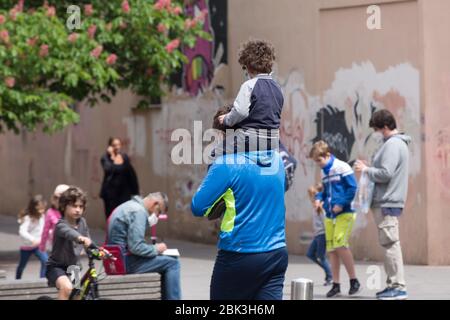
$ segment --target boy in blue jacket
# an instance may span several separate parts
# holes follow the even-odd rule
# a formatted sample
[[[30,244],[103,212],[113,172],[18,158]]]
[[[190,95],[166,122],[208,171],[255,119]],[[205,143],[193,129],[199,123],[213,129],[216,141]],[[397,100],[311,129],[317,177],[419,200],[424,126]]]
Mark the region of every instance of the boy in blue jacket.
[[[357,185],[353,170],[348,164],[334,157],[331,153],[328,145],[323,141],[318,141],[313,146],[310,153],[310,157],[322,168],[322,177],[323,191],[316,194],[314,206],[317,211],[321,208],[326,212],[326,218],[324,219],[325,227],[326,246],[329,255],[332,268],[333,286],[327,294],[328,299],[340,295],[340,261],[342,261],[346,269],[350,279],[350,286],[349,295],[355,295],[360,291],[361,287],[359,282],[356,277],[355,272],[353,256],[349,248],[349,240],[356,216],[355,212],[351,207],[351,203],[356,193]]]

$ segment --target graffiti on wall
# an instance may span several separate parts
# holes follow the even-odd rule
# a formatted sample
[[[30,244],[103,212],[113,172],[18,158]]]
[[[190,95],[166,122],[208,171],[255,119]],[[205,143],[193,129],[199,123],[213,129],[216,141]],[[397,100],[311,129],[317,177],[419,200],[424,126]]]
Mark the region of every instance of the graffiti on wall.
[[[213,36],[213,40],[209,41],[198,37],[195,47],[191,48],[187,47],[183,48],[183,52],[189,60],[183,67],[182,72],[173,77],[173,81],[178,87],[182,87],[184,91],[188,93],[192,96],[196,96],[200,93],[209,88],[214,76],[215,71],[221,64],[227,64],[227,0],[187,0],[185,3],[185,12],[187,16],[193,19],[203,14],[202,12],[207,12],[203,30]]]
[[[308,154],[312,144],[316,141],[322,139],[328,142],[336,156],[351,164],[357,159],[369,159],[382,142],[372,137],[373,130],[369,128],[369,121],[372,114],[379,109],[386,108],[393,112],[398,122],[400,128],[412,137],[410,169],[410,176],[416,176],[420,172],[421,158],[420,152],[421,142],[420,89],[419,72],[409,64],[401,64],[390,68],[383,72],[377,72],[372,63],[367,62],[360,64],[354,64],[350,69],[341,69],[336,72],[334,80],[330,88],[319,97],[310,95],[306,92],[303,77],[299,71],[294,71],[289,74],[286,80],[280,80],[285,94],[285,103],[280,130],[282,141],[295,156],[299,163],[293,188],[286,196],[287,219],[295,221],[309,221],[311,217],[311,206],[307,197],[307,188],[315,182],[317,172],[314,163],[308,159]],[[366,220],[358,220],[356,228],[365,226]]]
[[[436,137],[436,149],[435,154],[437,169],[437,180],[441,185],[441,190],[445,190],[447,193],[450,188],[450,126],[439,131]]]

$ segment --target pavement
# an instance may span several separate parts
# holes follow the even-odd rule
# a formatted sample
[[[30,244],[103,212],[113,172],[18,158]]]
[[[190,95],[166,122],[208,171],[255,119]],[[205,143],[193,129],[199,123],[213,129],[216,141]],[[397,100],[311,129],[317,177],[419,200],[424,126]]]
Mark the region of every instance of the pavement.
[[[215,246],[170,239],[164,239],[169,248],[177,248],[180,252],[182,295],[184,300],[209,300],[209,286],[217,250]],[[437,267],[406,265],[405,269],[409,299],[416,300],[450,300],[450,266],[441,266]],[[20,239],[18,235],[18,225],[14,217],[0,216],[0,281],[14,279],[16,266],[18,262]],[[356,273],[363,287],[362,292],[357,296],[348,298],[347,293],[349,288],[348,279],[344,267],[341,268],[341,283],[342,296],[335,299],[367,300],[374,299],[375,293],[384,287],[385,276],[382,264],[377,262],[356,261]],[[288,268],[286,275],[283,298],[289,301],[291,294],[291,281],[298,278],[306,278],[314,281],[314,299],[320,300],[326,299],[325,294],[331,288],[323,286],[324,275],[322,270],[303,256],[290,255]],[[38,277],[40,264],[36,258],[32,256],[23,274],[23,279],[32,280]],[[93,229],[90,234],[96,243],[102,243],[104,238],[104,231]]]

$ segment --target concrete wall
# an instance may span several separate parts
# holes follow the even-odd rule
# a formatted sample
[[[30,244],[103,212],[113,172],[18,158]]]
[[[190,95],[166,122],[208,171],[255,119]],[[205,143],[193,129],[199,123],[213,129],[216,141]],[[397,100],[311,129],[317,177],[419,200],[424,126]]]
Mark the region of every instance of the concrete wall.
[[[450,65],[448,61],[450,43],[446,36],[450,6],[445,0],[411,1],[377,1],[382,13],[382,29],[371,31],[366,27],[366,8],[372,2],[363,0],[228,0],[228,36],[211,46],[200,44],[196,51],[214,50],[212,55],[202,55],[215,68],[212,79],[204,75],[195,81],[208,86],[203,90],[175,89],[164,99],[162,107],[138,112],[130,109],[137,99],[124,91],[109,105],[101,105],[93,109],[80,105],[81,123],[51,137],[26,133],[16,136],[9,134],[0,136],[0,168],[4,183],[0,185],[0,214],[15,214],[26,202],[29,195],[39,192],[49,196],[56,183],[73,183],[85,188],[91,194],[88,215],[89,224],[100,226],[104,224],[102,203],[97,197],[102,176],[99,160],[109,135],[122,136],[138,173],[142,194],[159,189],[168,192],[171,202],[169,221],[160,223],[159,231],[162,236],[212,243],[216,241],[218,223],[194,219],[189,212],[190,200],[205,174],[206,166],[197,164],[173,165],[170,154],[177,141],[170,141],[174,130],[184,128],[190,132],[199,146],[206,147],[201,135],[194,136],[194,127],[201,121],[204,130],[209,129],[216,107],[232,100],[244,78],[235,57],[240,43],[251,37],[273,41],[277,51],[276,75],[284,90],[285,100],[281,131],[283,141],[299,161],[294,186],[286,195],[287,236],[289,251],[300,254],[304,253],[312,236],[311,209],[305,190],[318,179],[319,170],[306,158],[313,139],[324,138],[331,144],[341,158],[351,163],[358,158],[369,158],[379,142],[369,137],[368,121],[373,110],[386,108],[394,112],[402,129],[412,136],[409,196],[405,212],[401,220],[401,234],[406,262],[417,264],[450,264],[450,252],[443,247],[450,237],[448,230],[450,219],[444,210],[450,200],[449,177],[450,129],[445,111],[450,105]],[[381,251],[378,247],[373,219],[370,215],[358,217],[352,239],[352,247],[358,259],[381,260]],[[223,56],[218,47],[228,48]],[[202,0],[200,6],[207,4]]]

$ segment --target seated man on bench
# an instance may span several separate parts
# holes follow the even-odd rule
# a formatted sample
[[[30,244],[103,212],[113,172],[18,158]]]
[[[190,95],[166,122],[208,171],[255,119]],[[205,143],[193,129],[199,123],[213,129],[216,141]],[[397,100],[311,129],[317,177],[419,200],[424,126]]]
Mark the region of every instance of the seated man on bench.
[[[168,248],[164,243],[150,244],[145,241],[145,235],[146,229],[156,224],[159,214],[167,211],[168,205],[168,200],[167,195],[161,192],[150,193],[147,197],[143,198],[136,196],[121,205],[114,210],[108,222],[108,230],[107,245],[119,245],[126,254],[126,267],[127,273],[132,274],[157,272],[161,274],[162,288],[162,300],[181,300],[180,277],[180,265],[177,258],[170,256],[160,255]]]

